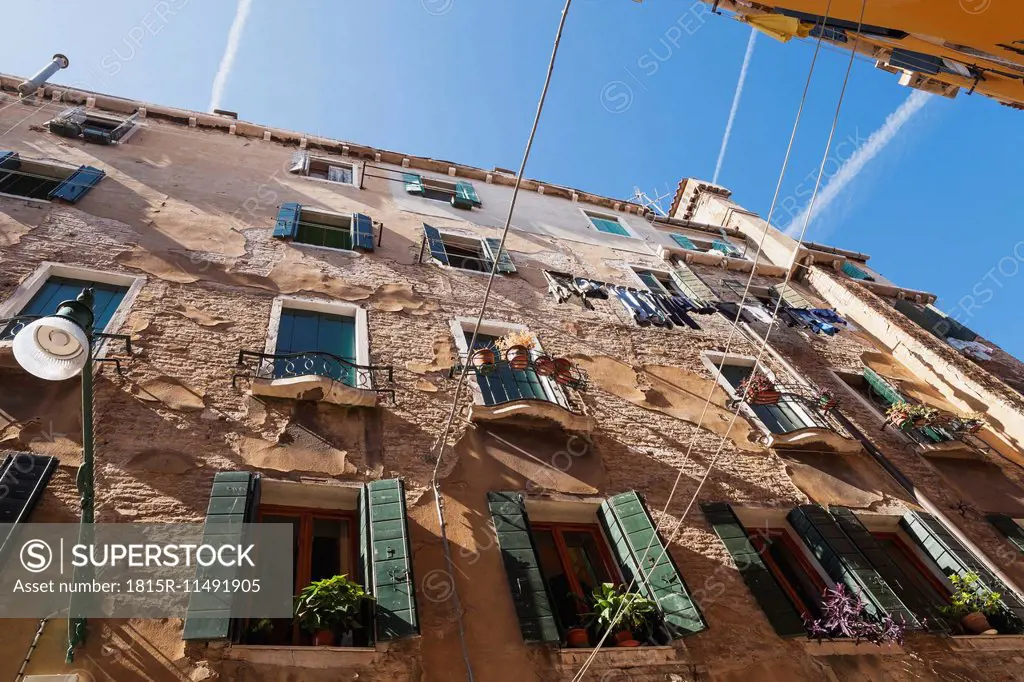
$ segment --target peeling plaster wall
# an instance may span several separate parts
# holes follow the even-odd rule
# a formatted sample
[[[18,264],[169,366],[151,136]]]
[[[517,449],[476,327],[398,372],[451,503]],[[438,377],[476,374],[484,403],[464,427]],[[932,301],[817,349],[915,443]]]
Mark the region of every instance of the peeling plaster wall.
[[[362,680],[450,681],[463,675],[453,600],[436,580],[444,566],[437,516],[428,488],[440,434],[456,387],[448,372],[457,360],[448,322],[475,313],[483,296],[483,276],[419,262],[423,219],[480,236],[494,236],[510,189],[475,181],[485,209],[467,213],[404,194],[399,183],[366,176],[363,191],[289,175],[290,147],[152,120],[126,146],[96,147],[29,129],[49,118],[40,111],[5,138],[5,148],[103,167],[109,175],[74,207],[0,198],[0,300],[5,299],[44,261],[149,277],[119,331],[132,334],[137,354],[120,376],[105,366],[97,381],[97,513],[99,522],[202,521],[213,476],[219,470],[248,469],[272,479],[327,485],[400,476],[406,481],[422,637],[384,652],[370,666],[339,657],[334,666]],[[567,674],[558,651],[523,644],[486,509],[487,490],[524,490],[552,500],[603,496],[635,488],[645,495],[655,517],[674,529],[707,466],[717,462],[698,499],[783,509],[810,501],[892,511],[913,501],[865,454],[781,453],[765,448],[762,430],[742,416],[729,431],[726,396],[700,358],[704,351],[756,356],[760,349],[719,315],[696,316],[702,330],[636,328],[617,301],[557,304],[546,292],[545,267],[635,287],[629,265],[667,269],[654,247],[665,236],[634,214],[623,217],[644,239],[609,238],[590,229],[572,200],[533,193],[521,195],[522,217],[506,243],[520,273],[496,279],[487,318],[529,326],[551,354],[570,356],[592,374],[585,407],[598,425],[585,452],[564,468],[559,452],[580,444],[558,428],[524,430],[493,423],[472,428],[457,418],[445,454],[441,484],[465,625],[477,680],[555,682]],[[851,679],[849,657],[811,656],[804,643],[777,638],[720,543],[695,507],[683,520],[671,551],[709,623],[709,630],[675,645],[667,668],[642,651],[631,666],[595,668],[596,679],[664,680]],[[232,384],[239,349],[263,350],[274,297],[283,294],[352,302],[368,308],[371,361],[395,367],[396,405],[356,408],[247,396],[245,380]],[[180,620],[160,621],[91,621],[92,636],[78,664],[99,679],[334,680],[339,669],[300,668],[290,653],[259,663],[235,661],[222,650],[183,645]],[[73,521],[79,513],[73,477],[81,458],[76,385],[41,385],[14,367],[0,347],[0,447],[58,455],[62,462],[32,520]],[[352,256],[271,239],[277,206],[288,200],[343,212],[362,211],[383,225],[382,245],[371,254]],[[825,339],[777,326],[770,339],[785,364],[767,354],[762,362],[788,382],[787,364],[821,388],[845,389],[829,369],[858,367],[863,354],[890,350],[866,332]],[[874,413],[849,398],[843,411],[933,499],[950,508],[959,500],[939,471],[878,424]],[[35,622],[5,621],[0,653],[0,679],[12,678],[32,639]],[[51,622],[28,668],[33,675],[64,672],[61,621]],[[935,655],[973,670],[996,668],[1012,679],[1024,679],[992,658],[946,651]],[[957,523],[988,552],[1006,544],[983,522],[971,517]],[[745,280],[747,274],[694,264],[693,269],[729,301],[722,279]],[[902,672],[874,673],[884,656],[861,652],[864,679],[903,680]],[[943,679],[917,657],[899,660],[919,679]],[[12,126],[25,112],[0,110],[0,126]],[[1017,560],[1003,555],[1001,566],[1021,577]],[[781,280],[757,275],[753,283],[766,287]],[[710,393],[710,404],[701,429],[695,428]],[[679,489],[663,512],[680,470]]]

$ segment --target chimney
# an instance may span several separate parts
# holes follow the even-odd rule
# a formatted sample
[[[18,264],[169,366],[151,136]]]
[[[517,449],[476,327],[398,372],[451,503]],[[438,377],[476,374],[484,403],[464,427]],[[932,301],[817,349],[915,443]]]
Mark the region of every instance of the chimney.
[[[41,70],[34,76],[30,79],[23,82],[19,85],[18,89],[23,97],[29,96],[46,83],[48,79],[59,70],[69,67],[69,61],[67,57],[59,53],[53,56],[51,63]]]

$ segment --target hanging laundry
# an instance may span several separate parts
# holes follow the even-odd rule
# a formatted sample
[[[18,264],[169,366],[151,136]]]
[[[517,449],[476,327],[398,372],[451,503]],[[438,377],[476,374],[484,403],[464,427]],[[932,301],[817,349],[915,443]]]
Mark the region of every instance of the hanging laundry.
[[[647,313],[653,325],[671,328],[673,324],[668,315],[663,311],[651,292],[645,291],[631,290],[630,292]]]
[[[847,321],[836,313],[834,310],[828,309],[811,309],[808,311],[823,322],[838,325],[846,325]]]
[[[587,298],[591,298],[608,299],[608,294],[604,283],[576,276],[573,280],[573,285],[577,293],[581,296]]]
[[[570,299],[574,292],[570,289],[571,279],[569,276],[547,271],[543,271],[544,277],[548,284],[548,290],[554,297],[558,303],[564,303]]]
[[[647,313],[641,305],[630,295],[628,290],[624,287],[618,286],[610,286],[611,290],[616,296],[637,324],[641,326],[649,326],[651,321]]]
[[[976,341],[964,341],[950,336],[946,340],[948,344],[967,356],[982,362],[990,361],[995,350]]]
[[[772,324],[774,321],[772,315],[759,304],[752,305],[750,304],[744,304],[743,307],[744,313],[758,322],[766,324]]]

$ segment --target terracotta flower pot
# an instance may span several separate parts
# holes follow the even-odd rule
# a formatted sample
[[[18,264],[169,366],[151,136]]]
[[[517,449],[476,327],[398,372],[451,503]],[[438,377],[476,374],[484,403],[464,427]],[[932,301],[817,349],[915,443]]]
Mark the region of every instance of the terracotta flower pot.
[[[313,637],[314,645],[317,646],[333,646],[335,641],[335,636],[332,630],[321,630],[314,633]]]
[[[550,376],[556,373],[556,369],[555,361],[549,356],[545,355],[541,355],[534,360],[534,369],[539,376]]]
[[[965,615],[960,622],[963,628],[970,634],[998,634],[997,630],[992,628],[985,615],[980,612],[975,612]]]
[[[511,368],[515,370],[524,370],[528,368],[530,360],[529,351],[525,346],[513,346],[506,351],[505,357]]]
[[[567,641],[569,646],[575,648],[585,648],[590,646],[590,640],[586,629],[580,628],[572,628],[567,631]]]
[[[630,641],[634,641],[633,633],[627,630],[620,630],[614,634],[617,645],[621,645],[622,642]]]
[[[616,647],[638,647],[642,644],[636,640],[630,639],[628,640],[621,640],[617,642]]]
[[[751,403],[759,405],[769,405],[778,403],[781,397],[781,392],[774,390],[762,390],[749,396]]]
[[[553,360],[555,367],[555,374],[556,382],[562,385],[570,385],[575,382],[572,373],[572,364],[567,358],[557,358]]]
[[[473,366],[479,374],[487,375],[493,372],[496,357],[494,351],[489,348],[481,348],[472,353],[471,360]]]

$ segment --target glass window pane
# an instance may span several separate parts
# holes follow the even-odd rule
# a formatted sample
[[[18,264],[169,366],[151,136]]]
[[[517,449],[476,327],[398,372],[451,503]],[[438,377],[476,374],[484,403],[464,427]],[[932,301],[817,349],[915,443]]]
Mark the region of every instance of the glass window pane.
[[[343,540],[347,535],[343,529],[344,521],[339,519],[321,518],[313,518],[312,523],[312,534],[310,546],[310,582],[328,578],[342,574],[342,562]]]
[[[564,531],[563,536],[567,549],[570,566],[580,585],[584,598],[589,597],[598,585],[613,581],[606,568],[593,533],[585,531]]]
[[[802,605],[794,604],[806,612],[801,615],[813,619],[821,616],[820,605],[821,595],[820,582],[814,579],[787,543],[780,538],[776,537],[768,539],[768,553],[774,565],[773,570],[796,594]]]

